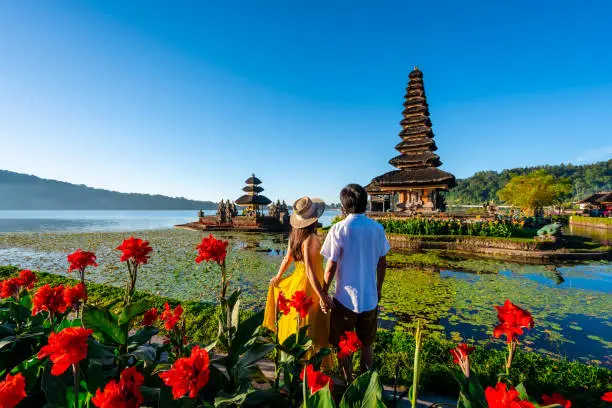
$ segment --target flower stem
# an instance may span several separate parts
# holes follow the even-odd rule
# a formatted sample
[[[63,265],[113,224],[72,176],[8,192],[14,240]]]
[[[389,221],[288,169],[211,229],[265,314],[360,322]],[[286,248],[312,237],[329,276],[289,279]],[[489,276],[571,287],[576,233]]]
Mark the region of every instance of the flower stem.
[[[72,364],[73,371],[74,387],[74,408],[78,408],[79,404],[79,372],[80,374],[78,364],[74,363],[76,364]]]

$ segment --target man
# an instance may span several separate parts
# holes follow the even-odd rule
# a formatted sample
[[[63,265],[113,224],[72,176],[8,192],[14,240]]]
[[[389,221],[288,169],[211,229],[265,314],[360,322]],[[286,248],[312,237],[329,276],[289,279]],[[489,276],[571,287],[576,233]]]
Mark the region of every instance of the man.
[[[322,247],[321,253],[328,260],[325,271],[324,294],[321,299],[321,308],[325,313],[331,308],[330,327],[330,344],[337,348],[341,336],[347,331],[355,331],[363,344],[360,365],[362,370],[370,369],[372,365],[372,345],[376,338],[377,324],[377,309],[386,272],[386,255],[390,247],[383,228],[380,224],[365,215],[367,204],[367,194],[364,188],[356,184],[349,184],[340,192],[340,199],[346,218],[332,226]],[[351,357],[346,357],[338,361],[348,385],[352,375]],[[334,276],[336,277],[336,288],[333,299],[326,295]]]

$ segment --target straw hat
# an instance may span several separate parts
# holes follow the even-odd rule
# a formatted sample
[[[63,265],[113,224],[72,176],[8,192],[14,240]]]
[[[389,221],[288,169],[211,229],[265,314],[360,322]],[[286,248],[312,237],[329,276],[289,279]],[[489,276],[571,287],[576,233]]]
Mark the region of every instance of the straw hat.
[[[293,211],[290,218],[290,223],[293,228],[304,228],[309,226],[318,221],[318,219],[323,213],[325,209],[325,203],[321,200],[317,198],[302,197],[293,204]]]

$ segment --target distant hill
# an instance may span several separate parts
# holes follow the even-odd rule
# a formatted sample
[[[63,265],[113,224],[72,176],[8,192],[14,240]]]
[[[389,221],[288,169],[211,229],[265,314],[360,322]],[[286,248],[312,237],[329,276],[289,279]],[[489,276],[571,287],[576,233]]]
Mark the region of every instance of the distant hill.
[[[43,179],[35,176],[0,170],[0,210],[178,210],[217,209],[217,204],[210,201],[197,201],[179,197],[171,197],[160,195],[155,195],[132,193],[123,193],[100,189],[53,180]]]
[[[445,195],[448,204],[482,204],[488,201],[499,203],[496,193],[499,189],[503,188],[512,176],[516,174],[520,175],[528,173],[541,168],[557,177],[565,177],[570,179],[573,189],[573,202],[599,191],[612,191],[612,159],[609,160],[585,165],[562,164],[508,169],[500,172],[492,171],[481,171],[468,178],[457,180],[457,186]]]

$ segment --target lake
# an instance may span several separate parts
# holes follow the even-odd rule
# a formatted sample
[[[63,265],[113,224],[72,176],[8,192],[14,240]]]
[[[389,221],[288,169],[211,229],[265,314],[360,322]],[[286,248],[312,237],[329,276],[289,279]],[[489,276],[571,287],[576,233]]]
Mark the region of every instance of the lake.
[[[389,269],[383,290],[380,325],[391,330],[411,330],[417,318],[426,324],[427,335],[503,347],[501,340],[492,340],[492,330],[497,320],[494,305],[501,305],[507,297],[533,314],[537,326],[524,337],[523,346],[543,354],[568,357],[612,368],[612,264],[608,262],[554,265],[528,265],[487,259],[459,257],[435,251],[418,253],[392,253],[389,258]],[[0,216],[0,265],[11,264],[67,276],[66,254],[80,247],[97,253],[99,267],[88,271],[87,279],[116,286],[122,285],[125,273],[123,264],[119,264],[117,247],[124,238],[133,235],[149,240],[154,249],[152,259],[139,273],[138,289],[180,300],[212,301],[217,293],[218,271],[215,265],[194,264],[195,248],[203,233],[169,228],[175,224],[195,219],[194,211],[126,211],[4,212]],[[232,285],[243,288],[245,307],[262,308],[269,280],[274,275],[285,252],[286,238],[283,234],[230,232],[218,232],[215,236],[231,241],[227,267],[234,272]],[[330,221],[336,212],[328,212],[325,216]]]
[[[174,225],[197,221],[197,210],[177,211],[73,211],[42,210],[38,211],[10,211],[2,210],[0,214],[0,233],[7,232],[69,231],[78,232],[113,231],[137,231],[170,228]],[[327,210],[319,220],[325,226],[329,225],[334,217],[340,213],[336,210]],[[216,210],[207,210],[206,215],[214,215]]]

